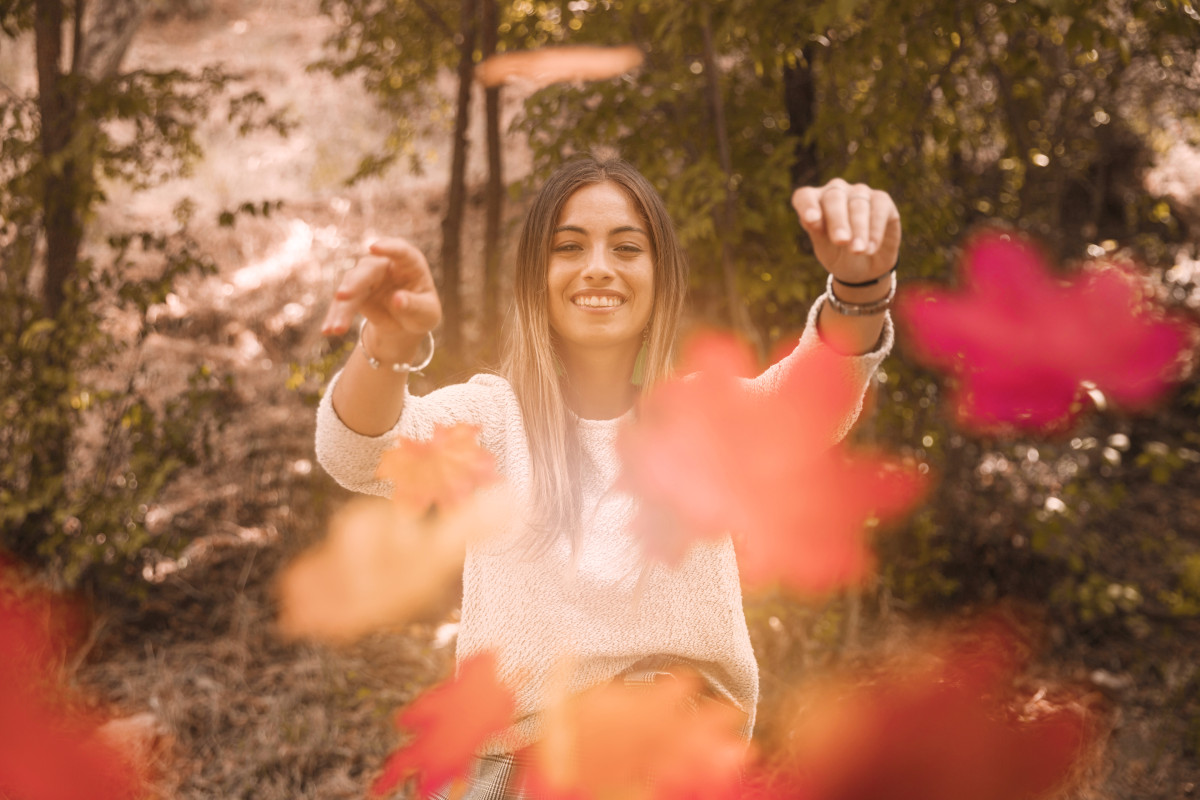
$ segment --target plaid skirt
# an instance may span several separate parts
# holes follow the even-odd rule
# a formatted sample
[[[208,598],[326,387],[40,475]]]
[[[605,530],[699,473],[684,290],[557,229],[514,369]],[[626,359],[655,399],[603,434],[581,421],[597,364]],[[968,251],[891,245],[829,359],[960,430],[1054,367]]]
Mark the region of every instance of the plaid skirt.
[[[536,796],[528,795],[518,780],[526,761],[516,753],[476,757],[466,782],[453,783],[431,794],[431,800],[537,800]],[[666,680],[676,680],[677,676],[667,668],[634,670],[617,677],[627,687],[647,687]],[[716,699],[721,702],[728,702],[707,687],[700,692],[685,699],[689,709],[698,710],[699,704],[707,699]],[[748,714],[742,726],[741,735],[748,741],[750,737]]]

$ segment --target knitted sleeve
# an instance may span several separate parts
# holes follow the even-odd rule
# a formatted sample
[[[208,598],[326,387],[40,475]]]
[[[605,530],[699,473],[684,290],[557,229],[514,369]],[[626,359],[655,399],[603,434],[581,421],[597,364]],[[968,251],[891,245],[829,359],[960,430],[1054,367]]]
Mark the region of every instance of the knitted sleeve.
[[[320,464],[342,486],[353,491],[387,497],[392,494],[392,483],[375,477],[382,454],[401,439],[424,440],[431,437],[435,427],[464,423],[480,426],[479,443],[502,461],[506,418],[516,401],[506,380],[494,375],[481,374],[473,377],[466,383],[447,386],[420,397],[409,394],[406,386],[404,407],[400,418],[392,430],[379,436],[365,436],[350,429],[338,416],[332,405],[332,394],[340,373],[330,383],[318,407],[315,443],[316,456]]]
[[[894,344],[894,327],[890,315],[887,315],[881,337],[875,348],[867,353],[856,356],[845,356],[840,361],[853,385],[862,387],[856,394],[857,400],[838,424],[832,441],[839,441],[846,436],[862,411],[863,402],[870,380]],[[822,294],[810,308],[805,328],[796,347],[792,353],[782,359],[756,378],[747,381],[748,390],[757,393],[768,393],[776,390],[787,373],[805,354],[819,348],[829,347],[818,334],[817,319],[826,298]]]

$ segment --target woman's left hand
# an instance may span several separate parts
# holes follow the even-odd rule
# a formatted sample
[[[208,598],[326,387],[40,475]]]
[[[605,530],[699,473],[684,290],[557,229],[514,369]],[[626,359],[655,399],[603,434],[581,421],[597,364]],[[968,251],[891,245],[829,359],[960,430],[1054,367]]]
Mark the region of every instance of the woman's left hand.
[[[827,271],[840,281],[848,283],[866,282],[882,276],[894,267],[897,262],[901,237],[901,225],[898,209],[888,192],[872,189],[864,184],[850,184],[839,177],[820,187],[801,187],[792,194],[792,202],[801,224],[812,240],[816,256]]]

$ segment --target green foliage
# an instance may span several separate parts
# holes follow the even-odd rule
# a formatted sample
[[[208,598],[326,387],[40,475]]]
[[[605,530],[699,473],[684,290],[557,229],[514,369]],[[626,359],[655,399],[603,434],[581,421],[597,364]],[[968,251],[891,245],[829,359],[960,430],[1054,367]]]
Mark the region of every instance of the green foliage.
[[[1146,195],[1140,181],[1165,120],[1196,117],[1200,101],[1190,84],[1200,32],[1192,5],[1078,1],[947,3],[919,0],[889,3],[825,2],[806,4],[728,0],[701,5],[613,2],[589,4],[569,42],[636,44],[646,52],[645,66],[634,76],[586,86],[548,88],[531,97],[518,124],[533,146],[535,183],[573,152],[610,146],[638,165],[662,192],[692,259],[697,312],[714,318],[721,289],[718,256],[725,242],[737,253],[738,289],[769,341],[801,328],[808,303],[821,289],[822,270],[806,253],[788,198],[794,181],[820,183],[838,175],[890,191],[900,207],[905,229],[904,277],[946,276],[962,236],[981,223],[1015,225],[1042,236],[1059,258],[1080,258],[1100,241],[1108,252],[1125,245],[1153,264],[1169,263],[1182,231],[1167,202]],[[1043,604],[1058,618],[1084,627],[1120,619],[1136,636],[1145,631],[1146,615],[1188,610],[1183,578],[1160,604],[1147,563],[1168,564],[1199,542],[1164,543],[1128,503],[1124,482],[1171,484],[1192,466],[1180,452],[1179,437],[1124,464],[1099,427],[1068,443],[968,436],[950,421],[937,377],[896,358],[888,367],[874,432],[905,454],[930,465],[938,481],[927,505],[902,530],[880,538],[884,593],[905,607],[935,607],[1017,596]],[[707,100],[703,30],[708,19],[732,160],[732,176],[721,169],[712,103]],[[738,218],[723,230],[715,210],[735,191]]]
[[[903,279],[947,277],[962,238],[981,224],[1016,226],[1041,236],[1053,254],[1066,263],[1101,251],[1134,253],[1153,266],[1168,265],[1186,231],[1168,201],[1147,195],[1141,180],[1169,120],[1197,119],[1200,99],[1192,84],[1200,42],[1200,15],[1188,0],[1159,3],[989,0],[981,3],[740,0],[676,3],[599,0],[571,3],[519,0],[502,5],[501,50],[561,43],[640,46],[646,63],[631,76],[584,85],[550,87],[531,95],[512,129],[526,135],[533,154],[532,186],[574,152],[613,148],[638,166],[662,192],[692,262],[694,312],[709,321],[724,321],[721,255],[726,244],[734,251],[738,293],[767,342],[781,342],[801,328],[808,305],[821,290],[824,274],[811,255],[787,199],[796,183],[821,183],[837,175],[888,190],[900,206],[905,229]],[[1139,509],[1151,487],[1167,488],[1195,471],[1188,459],[1197,446],[1181,430],[1149,437],[1163,446],[1128,457],[1108,437],[1135,433],[1123,418],[1101,416],[1070,441],[979,437],[961,431],[950,421],[941,379],[899,358],[888,365],[873,435],[929,467],[937,479],[927,506],[904,529],[881,537],[882,592],[901,605],[932,607],[1016,596],[1044,604],[1063,619],[1082,627],[1120,620],[1136,635],[1153,616],[1194,613],[1187,566],[1171,587],[1156,587],[1149,564],[1187,564],[1200,542],[1163,538]],[[454,59],[448,48],[458,4],[330,0],[324,10],[345,25],[333,40],[340,55],[323,65],[341,74],[359,73],[401,120],[389,154],[372,156],[366,171],[378,171],[403,152],[418,166],[410,120],[430,96],[434,72]],[[1195,421],[1196,391],[1193,383],[1163,414]],[[723,220],[722,208],[732,196],[736,218]],[[728,169],[721,154],[719,132],[729,141]],[[707,94],[715,79],[721,107]]]
[[[326,44],[326,55],[308,67],[340,77],[357,77],[394,124],[380,152],[365,154],[348,183],[384,173],[401,160],[414,174],[421,174],[432,155],[417,148],[418,139],[444,137],[453,125],[453,107],[436,82],[441,71],[454,69],[458,59],[457,40],[461,24],[462,3],[451,0],[321,0],[321,11],[338,25]],[[525,49],[561,41],[569,31],[577,29],[580,12],[569,11],[564,3],[527,0],[511,0],[498,4],[497,50]]]
[[[86,230],[112,181],[121,181],[141,190],[186,173],[201,153],[195,129],[225,100],[229,124],[242,131],[269,128],[286,133],[287,119],[268,108],[258,91],[237,92],[239,77],[214,67],[197,71],[136,71],[93,83],[79,74],[61,74],[64,101],[73,107],[66,146],[44,156],[37,96],[0,95],[0,379],[0,546],[22,558],[51,568],[65,584],[138,576],[145,559],[169,553],[186,543],[154,539],[145,526],[148,506],[186,468],[199,466],[212,456],[210,440],[221,424],[233,384],[206,364],[197,364],[183,391],[171,397],[158,388],[147,344],[154,327],[152,309],[163,302],[181,277],[211,274],[216,268],[188,231],[196,207],[188,200],[176,206],[173,229],[114,232],[75,255],[61,286],[64,300],[55,313],[46,302],[52,278],[46,264],[44,198],[48,180],[70,176],[67,201],[78,224]],[[31,23],[27,14],[4,13],[5,35],[15,35]],[[269,213],[272,203],[222,214],[221,223],[230,224],[237,213]]]
[[[349,182],[383,173],[402,157],[414,173],[422,172],[424,155],[416,149],[416,140],[423,135],[442,133],[452,121],[452,110],[446,98],[438,92],[435,81],[441,69],[451,67],[456,57],[454,37],[458,27],[458,4],[405,0],[321,0],[321,12],[331,17],[339,25],[325,45],[329,53],[309,68],[328,72],[336,77],[357,76],[393,121],[383,152],[366,155]]]
[[[325,388],[333,376],[341,367],[356,344],[356,339],[347,337],[339,345],[332,348],[326,353],[306,362],[290,364],[287,388],[300,394],[306,403],[314,407],[318,404]]]

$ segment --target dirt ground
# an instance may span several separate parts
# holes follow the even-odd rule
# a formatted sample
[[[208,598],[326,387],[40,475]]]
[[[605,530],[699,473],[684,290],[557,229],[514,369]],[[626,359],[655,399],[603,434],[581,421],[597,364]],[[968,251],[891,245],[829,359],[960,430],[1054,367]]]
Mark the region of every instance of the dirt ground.
[[[441,140],[422,144],[437,155],[421,178],[397,172],[347,189],[342,183],[361,155],[382,141],[388,124],[354,83],[307,72],[330,28],[311,0],[219,0],[201,18],[149,23],[138,36],[126,66],[162,67],[220,62],[241,72],[273,102],[291,107],[298,125],[286,140],[266,133],[239,140],[215,119],[204,132],[208,156],[189,179],[136,195],[115,187],[99,225],[168,224],[172,204],[186,195],[203,200],[196,232],[221,265],[218,276],[185,282],[157,312],[161,321],[147,352],[164,392],[170,392],[201,361],[235,376],[231,420],[218,445],[228,457],[219,472],[192,474],[169,491],[151,511],[155,524],[196,540],[182,559],[161,564],[144,601],[109,607],[97,619],[77,681],[120,715],[138,718],[157,733],[158,795],[164,798],[336,799],[361,796],[395,740],[390,714],[451,666],[454,609],[446,605],[421,621],[338,649],[282,640],[276,632],[273,581],[281,564],[322,534],[325,518],[349,496],[322,474],[312,456],[313,411],[301,393],[286,388],[292,363],[308,361],[330,348],[315,332],[337,276],[372,239],[384,233],[404,234],[429,251],[437,247],[447,151]],[[1192,646],[1182,647],[1161,666],[1165,676],[1139,688],[1123,665],[1130,663],[1100,643],[1052,669],[1053,678],[1089,682],[1116,707],[1113,757],[1098,797],[1187,797],[1200,777],[1177,737],[1187,734],[1157,714],[1175,688],[1193,679]],[[775,608],[769,601],[750,615],[757,645],[775,663],[807,645],[780,641]],[[233,231],[216,226],[216,211],[248,200],[283,199],[284,205],[273,217],[240,223]],[[509,175],[517,178],[529,167],[520,143],[513,143]],[[764,668],[764,691],[772,690],[772,664]],[[468,309],[481,298],[467,295]]]

